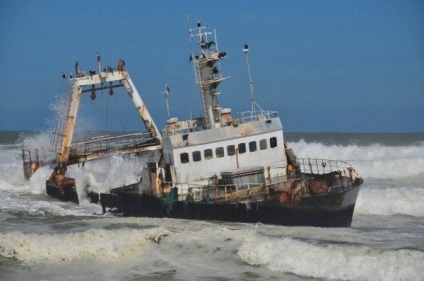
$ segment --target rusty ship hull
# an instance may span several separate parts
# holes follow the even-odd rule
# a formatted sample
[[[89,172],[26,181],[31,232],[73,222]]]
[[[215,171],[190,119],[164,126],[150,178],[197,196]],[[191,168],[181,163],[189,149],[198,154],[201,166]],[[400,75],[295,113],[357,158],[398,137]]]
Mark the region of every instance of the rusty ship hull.
[[[268,191],[265,199],[256,200],[254,196],[249,200],[222,201],[210,199],[205,199],[201,201],[194,201],[173,199],[168,196],[160,198],[151,194],[139,194],[135,185],[118,188],[110,193],[91,194],[92,202],[101,204],[104,212],[109,211],[121,214],[125,217],[144,217],[167,218],[232,222],[251,223],[259,223],[289,226],[339,227],[347,227],[351,226],[356,201],[362,180],[358,178],[354,185],[348,189],[327,194],[304,197],[299,203],[287,203],[282,201],[282,192],[274,191]]]

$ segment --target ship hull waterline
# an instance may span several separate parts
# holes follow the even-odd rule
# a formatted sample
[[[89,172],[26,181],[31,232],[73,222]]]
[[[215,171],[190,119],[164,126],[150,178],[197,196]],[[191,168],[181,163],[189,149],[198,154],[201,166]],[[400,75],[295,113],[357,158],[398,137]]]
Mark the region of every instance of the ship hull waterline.
[[[126,193],[116,194],[102,193],[96,196],[92,194],[90,198],[97,197],[105,212],[107,208],[121,214],[125,217],[145,217],[182,219],[250,223],[258,223],[289,226],[339,227],[348,227],[351,225],[355,204],[359,190],[359,185],[346,191],[339,193],[303,198],[301,203],[297,205],[289,205],[282,203],[277,199],[269,199],[260,201],[238,202],[207,202],[203,201],[197,202],[176,201],[170,202],[163,198],[159,198],[149,194],[142,194]]]

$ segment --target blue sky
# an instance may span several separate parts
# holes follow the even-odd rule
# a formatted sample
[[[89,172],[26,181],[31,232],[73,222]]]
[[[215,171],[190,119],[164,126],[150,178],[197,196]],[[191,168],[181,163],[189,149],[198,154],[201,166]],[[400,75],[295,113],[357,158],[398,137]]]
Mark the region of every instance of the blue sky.
[[[197,20],[217,30],[219,48],[227,52],[227,58],[221,62],[222,74],[231,77],[220,85],[220,105],[232,108],[233,113],[250,110],[250,98],[246,61],[241,51],[244,41],[250,43],[249,59],[252,71],[256,100],[262,108],[278,111],[286,131],[297,132],[424,132],[424,1],[418,0],[300,1],[296,0],[248,1],[138,1],[134,0],[70,1],[45,0],[31,1],[1,0],[0,6],[0,130],[51,130],[55,115],[51,109],[57,102],[57,96],[66,92],[66,82],[61,79],[61,72],[73,72],[76,60],[86,72],[96,67],[96,51],[100,52],[103,64],[115,66],[120,57],[125,59],[128,70],[158,126],[162,129],[167,118],[165,99],[163,93],[165,82],[171,86],[169,101],[172,115],[184,119],[201,114],[199,90],[194,82],[193,66],[188,61],[189,54],[197,49],[196,44],[190,44],[186,12],[193,28]],[[80,128],[106,130],[145,130],[129,100],[122,92],[110,97],[104,92],[94,102],[84,96],[78,121]]]

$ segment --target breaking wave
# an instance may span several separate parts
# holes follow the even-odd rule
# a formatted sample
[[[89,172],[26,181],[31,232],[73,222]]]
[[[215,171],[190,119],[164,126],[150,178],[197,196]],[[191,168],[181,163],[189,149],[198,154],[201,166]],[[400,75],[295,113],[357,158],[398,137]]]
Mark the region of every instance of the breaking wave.
[[[307,143],[303,140],[290,144],[299,158],[307,158],[330,159],[345,161],[353,165],[362,177],[367,178],[382,178],[380,179],[390,178],[395,179],[409,177],[420,177],[424,178],[424,143],[418,143],[414,145],[400,146],[389,146],[377,144],[373,144],[368,146],[350,145],[340,146],[342,145],[325,145],[321,143]]]
[[[373,249],[367,246],[329,244],[331,245],[323,245],[304,242],[295,239],[268,237],[254,233],[251,233],[244,241],[238,250],[237,254],[242,260],[251,265],[260,265],[265,266],[273,271],[293,274],[301,276],[330,280],[421,280],[424,267],[424,253],[419,251],[403,249],[397,250],[385,250]]]
[[[27,234],[19,232],[0,233],[0,256],[8,258],[13,258],[26,263],[43,262],[52,263],[73,261],[85,258],[93,258],[104,261],[112,261],[134,256],[148,244],[152,242],[158,242],[167,232],[164,228],[158,227],[149,229],[130,229],[126,228],[117,230],[91,229],[82,232],[65,234]]]
[[[424,217],[424,188],[404,187],[398,187],[394,188],[377,189],[373,188],[362,188],[360,192],[355,208],[355,212],[362,214],[383,215],[389,216],[394,215],[405,215],[417,217]]]

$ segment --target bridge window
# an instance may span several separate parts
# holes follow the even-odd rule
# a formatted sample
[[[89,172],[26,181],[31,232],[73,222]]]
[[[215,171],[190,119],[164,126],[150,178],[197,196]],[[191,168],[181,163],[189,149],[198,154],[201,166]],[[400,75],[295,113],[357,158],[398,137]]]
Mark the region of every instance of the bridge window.
[[[253,141],[249,143],[249,151],[251,152],[255,152],[257,150],[257,146],[256,141]]]
[[[230,145],[228,146],[227,147],[227,155],[230,156],[235,155],[235,147],[234,145]]]
[[[260,150],[264,150],[267,149],[267,140],[265,139],[261,139],[259,145],[260,143]]]
[[[224,157],[224,149],[223,147],[219,147],[215,149],[216,156],[217,158],[221,158]]]
[[[201,152],[199,151],[194,151],[192,154],[193,160],[194,162],[198,162],[201,161]]]
[[[238,148],[239,154],[242,154],[246,152],[246,144],[244,143],[240,143],[239,145],[238,143]]]
[[[180,156],[180,160],[182,164],[190,162],[189,161],[189,154],[187,153],[181,153]]]
[[[213,158],[213,154],[212,149],[207,149],[205,150],[204,151],[204,158],[208,160]]]
[[[277,138],[276,137],[272,137],[271,139],[270,137],[270,147],[273,148],[277,146]]]

